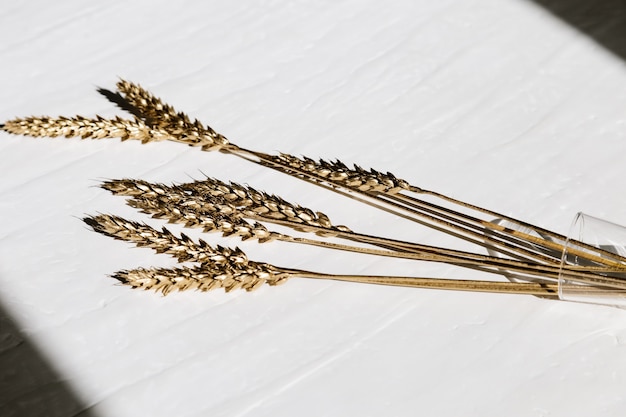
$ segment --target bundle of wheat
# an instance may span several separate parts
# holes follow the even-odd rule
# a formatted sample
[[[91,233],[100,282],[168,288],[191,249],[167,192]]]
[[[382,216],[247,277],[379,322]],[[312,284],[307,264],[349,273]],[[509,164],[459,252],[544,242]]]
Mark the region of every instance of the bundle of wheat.
[[[562,235],[480,207],[416,186],[389,173],[367,170],[355,165],[351,168],[340,161],[317,160],[285,154],[271,155],[237,146],[209,127],[166,104],[139,85],[119,80],[116,93],[99,89],[108,99],[132,114],[134,118],[37,117],[19,118],[7,121],[0,128],[11,133],[31,136],[135,139],[144,143],[169,140],[210,151],[218,150],[300,179],[487,249],[489,255],[433,246],[355,232],[346,226],[333,224],[327,215],[289,202],[275,195],[256,190],[251,187],[210,178],[185,184],[168,185],[130,179],[105,181],[101,187],[117,195],[127,197],[129,205],[155,218],[182,225],[265,243],[274,240],[379,256],[446,263],[505,276],[510,280],[502,282],[390,276],[337,275],[286,268],[250,261],[241,250],[212,246],[201,240],[197,243],[185,235],[177,237],[164,228],[161,232],[146,225],[105,214],[83,219],[97,232],[174,256],[181,262],[195,262],[197,266],[168,269],[140,269],[118,272],[112,276],[135,288],[154,289],[165,294],[173,290],[195,289],[205,291],[215,288],[253,290],[265,283],[275,285],[289,278],[302,277],[410,287],[525,294],[557,298],[565,275],[580,293],[621,294],[626,292],[626,258],[605,248],[570,240]],[[267,225],[285,226],[306,236],[297,236],[270,230]],[[329,241],[329,236],[344,242]]]

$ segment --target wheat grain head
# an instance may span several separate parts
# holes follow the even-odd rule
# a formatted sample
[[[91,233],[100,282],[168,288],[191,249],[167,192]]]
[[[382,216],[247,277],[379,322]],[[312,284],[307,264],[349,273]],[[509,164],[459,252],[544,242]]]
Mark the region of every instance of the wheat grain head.
[[[113,119],[106,119],[99,116],[92,118],[77,116],[71,118],[63,117],[52,118],[52,117],[43,116],[39,117],[16,118],[5,122],[2,129],[12,134],[27,135],[37,137],[78,137],[85,139],[119,138],[123,141],[130,139],[139,140],[143,143],[166,140],[170,135],[159,127],[149,127],[138,119],[130,120],[117,117]]]
[[[237,289],[243,289],[247,291],[254,291],[264,284],[273,285],[281,284],[288,278],[288,274],[281,272],[270,265],[253,263],[247,267],[234,270],[221,268],[205,264],[193,267],[168,268],[142,268],[119,271],[111,276],[122,283],[132,287],[159,292],[165,295],[173,291],[183,291],[190,290],[207,291],[222,288],[227,292]]]
[[[175,111],[173,107],[166,104],[139,85],[122,79],[117,84],[117,88],[125,100],[143,116],[145,122],[152,126],[156,126],[168,132],[172,140],[192,146],[198,146],[207,151],[217,150],[230,144],[228,140],[208,126],[203,125],[197,118],[193,121],[184,113]]]
[[[317,161],[307,157],[300,158],[288,154],[282,153],[278,155],[266,155],[275,166],[271,167],[293,176],[302,177],[304,173],[312,176],[314,180],[327,182],[363,192],[367,192],[371,191],[389,194],[395,194],[403,190],[409,190],[411,187],[407,181],[398,178],[390,172],[384,173],[371,169],[368,171],[355,164],[352,169],[339,160],[333,161],[328,161],[321,159]]]
[[[133,243],[139,247],[149,247],[157,252],[172,255],[180,262],[190,261],[192,262],[209,263],[222,266],[239,267],[247,265],[249,261],[246,255],[238,248],[233,249],[220,246],[213,247],[201,239],[197,245],[191,238],[183,234],[178,238],[165,228],[159,231],[145,224],[131,221],[112,215],[97,215],[82,219],[97,232],[115,239]]]

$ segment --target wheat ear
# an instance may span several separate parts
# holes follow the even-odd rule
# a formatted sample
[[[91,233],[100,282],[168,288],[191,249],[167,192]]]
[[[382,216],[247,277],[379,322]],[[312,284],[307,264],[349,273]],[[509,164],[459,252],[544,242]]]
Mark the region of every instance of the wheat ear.
[[[180,238],[175,236],[165,226],[160,232],[143,223],[133,222],[114,215],[98,215],[87,217],[83,219],[94,231],[116,239],[134,243],[137,247],[150,247],[158,253],[168,254],[174,257],[180,262],[194,262],[239,265],[245,265],[249,263],[245,254],[238,248],[232,249],[219,246],[213,247],[201,239],[198,244],[182,233]]]
[[[225,147],[229,144],[228,140],[222,135],[216,132],[208,126],[203,125],[200,121],[196,119],[192,121],[185,113],[175,111],[174,108],[164,103],[158,98],[149,93],[139,85],[121,79],[117,84],[117,88],[129,105],[139,110],[146,121],[152,126],[156,126],[167,131],[170,135],[172,140],[192,146],[198,146],[207,151],[218,150]]]
[[[199,266],[174,268],[142,268],[118,271],[112,277],[129,286],[163,293],[165,295],[173,291],[197,290],[206,291],[222,288],[227,292],[238,289],[243,289],[247,291],[254,291],[264,284],[277,285],[285,281],[288,277],[283,273],[279,273],[267,268],[256,268],[250,267],[246,269],[229,270],[204,264]]]
[[[148,127],[144,122],[138,119],[130,120],[117,117],[113,119],[106,119],[99,116],[88,118],[77,116],[71,118],[63,117],[54,118],[44,116],[38,117],[18,118],[5,122],[2,129],[10,133],[38,137],[78,137],[85,139],[119,138],[123,141],[128,139],[139,140],[144,143],[169,139],[169,133],[159,128]]]

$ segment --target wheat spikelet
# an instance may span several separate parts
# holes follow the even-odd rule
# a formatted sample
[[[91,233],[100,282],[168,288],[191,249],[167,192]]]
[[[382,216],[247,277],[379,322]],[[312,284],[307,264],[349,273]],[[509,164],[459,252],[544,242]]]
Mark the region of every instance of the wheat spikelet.
[[[160,99],[154,96],[139,85],[121,79],[117,84],[118,90],[129,104],[140,112],[148,124],[158,127],[168,132],[172,140],[194,146],[198,146],[207,151],[217,150],[229,144],[228,140],[222,135],[217,133],[209,127],[204,125],[198,120],[191,121],[189,117],[184,113],[175,111],[173,107],[163,103]]]
[[[288,278],[287,274],[281,272],[266,264],[250,263],[247,268],[242,268],[234,270],[216,267],[205,264],[196,267],[164,268],[142,268],[119,271],[111,276],[130,287],[159,292],[165,295],[173,291],[197,290],[203,292],[221,288],[228,292],[237,289],[244,289],[251,292],[264,284],[275,285],[281,284]]]
[[[125,179],[117,179],[113,180],[108,180],[101,183],[100,187],[109,191],[115,195],[134,197],[149,197],[159,195],[166,195],[165,190],[157,185],[143,180]]]
[[[117,89],[122,95],[126,102],[134,108],[135,108],[148,120],[150,124],[157,124],[165,126],[176,123],[171,120],[176,120],[180,117],[187,119],[189,118],[185,116],[180,116],[173,107],[165,103],[159,98],[153,95],[139,84],[133,83],[121,78],[116,84]],[[208,131],[213,131],[209,127]]]
[[[266,155],[273,163],[278,165],[283,168],[279,170],[292,175],[300,177],[302,174],[289,168],[311,174],[318,179],[343,186],[347,188],[354,189],[364,192],[372,191],[390,194],[395,194],[401,191],[410,189],[411,187],[407,181],[399,179],[389,172],[385,173],[380,172],[373,169],[366,170],[355,164],[353,168],[350,168],[340,161],[328,161],[321,159],[317,161],[307,157],[300,158],[288,154],[282,153],[279,155]]]
[[[99,215],[82,219],[95,231],[115,239],[133,243],[139,247],[148,247],[153,249],[158,253],[164,253],[172,255],[181,262],[189,261],[194,262],[209,263],[222,266],[241,267],[249,263],[247,256],[238,248],[233,249],[219,246],[213,247],[202,240],[197,244],[183,233],[179,239],[164,227],[162,231],[158,231],[147,225],[127,220],[117,216],[107,215]]]
[[[17,118],[6,122],[2,129],[10,133],[40,137],[64,137],[69,138],[74,137],[98,139],[107,138],[119,138],[124,141],[130,139],[139,140],[143,143],[154,141],[160,141],[168,139],[169,134],[162,129],[149,127],[138,119],[130,120],[117,117],[113,119],[106,119],[99,116],[88,118],[77,116],[70,118],[63,117],[53,118],[44,116],[40,117]]]

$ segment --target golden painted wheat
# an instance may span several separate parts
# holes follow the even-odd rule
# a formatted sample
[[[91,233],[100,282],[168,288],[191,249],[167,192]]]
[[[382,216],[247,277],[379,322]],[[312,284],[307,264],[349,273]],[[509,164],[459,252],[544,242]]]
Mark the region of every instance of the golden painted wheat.
[[[107,181],[101,186],[114,194],[129,197],[128,204],[152,217],[231,236],[263,242],[278,240],[383,256],[442,262],[499,274],[530,282],[493,282],[411,277],[386,277],[328,274],[282,268],[250,261],[241,250],[212,246],[201,240],[197,243],[182,233],[179,238],[164,228],[160,232],[147,225],[108,215],[89,216],[85,220],[96,232],[173,256],[180,262],[196,262],[194,267],[138,269],[118,272],[113,277],[135,288],[152,289],[166,294],[174,290],[224,288],[227,292],[237,288],[253,290],[265,283],[274,285],[293,277],[301,277],[414,287],[530,294],[552,297],[556,294],[561,270],[583,284],[583,291],[591,284],[601,291],[626,290],[626,258],[578,241],[570,253],[586,262],[587,266],[561,264],[561,256],[567,242],[564,236],[441,194],[414,186],[390,173],[364,169],[356,165],[351,168],[340,161],[317,160],[285,154],[271,155],[237,146],[211,128],[175,109],[137,84],[122,80],[116,84],[119,94],[100,90],[105,96],[133,114],[135,118],[38,117],[18,118],[5,122],[0,128],[10,133],[31,136],[134,139],[144,143],[167,140],[233,155],[323,187],[404,218],[485,248],[497,256],[484,255],[355,233],[345,226],[334,225],[326,214],[293,204],[275,195],[266,193],[245,185],[224,182],[211,178],[180,185],[164,185],[129,179]],[[335,237],[351,241],[349,245],[317,239],[295,237],[269,230],[264,223],[286,226],[298,231],[315,233],[318,238]]]

